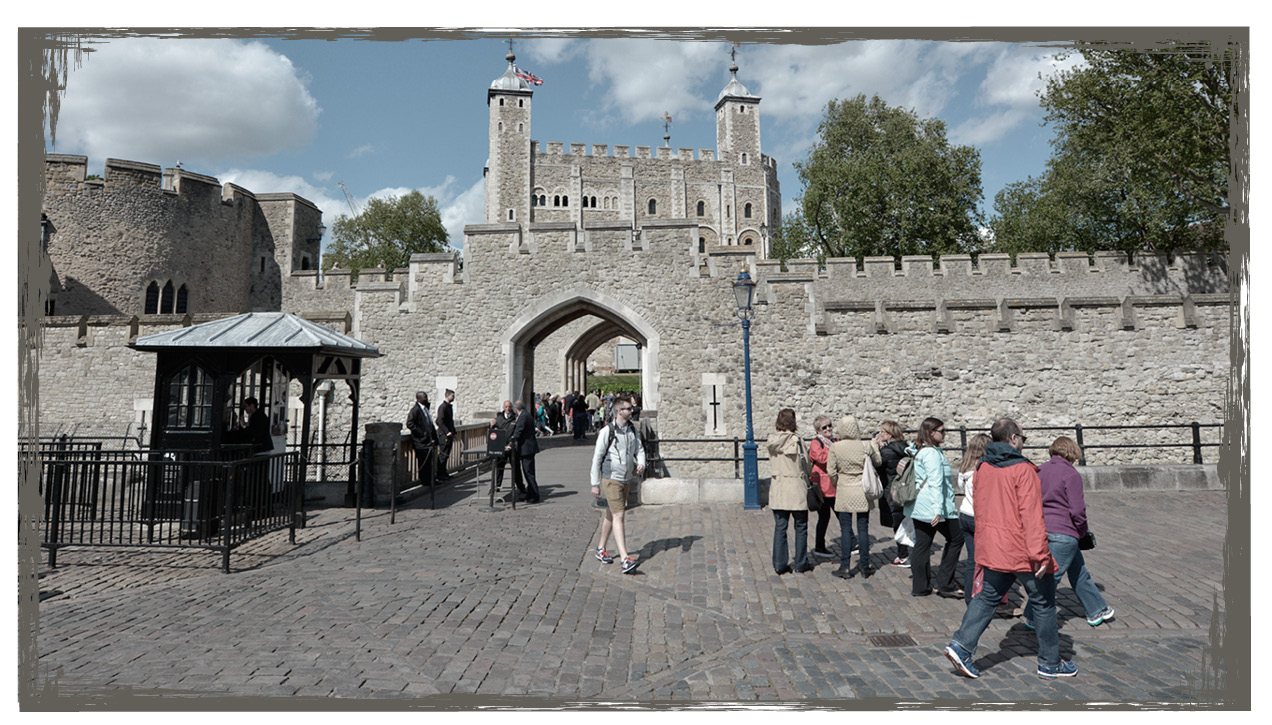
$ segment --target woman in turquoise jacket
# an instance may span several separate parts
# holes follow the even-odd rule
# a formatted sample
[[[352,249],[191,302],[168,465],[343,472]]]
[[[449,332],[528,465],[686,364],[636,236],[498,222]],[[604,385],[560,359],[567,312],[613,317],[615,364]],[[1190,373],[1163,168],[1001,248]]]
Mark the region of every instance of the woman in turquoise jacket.
[[[955,581],[955,570],[964,544],[956,504],[953,472],[941,448],[945,435],[945,426],[939,419],[928,417],[922,423],[917,436],[918,448],[911,445],[906,451],[914,456],[915,482],[918,491],[916,500],[904,508],[905,515],[913,520],[915,532],[915,543],[911,552],[912,596],[926,596],[932,594],[932,584],[930,580],[930,554],[935,534],[939,531],[946,541],[937,573],[937,593],[942,597],[962,599],[965,594]]]

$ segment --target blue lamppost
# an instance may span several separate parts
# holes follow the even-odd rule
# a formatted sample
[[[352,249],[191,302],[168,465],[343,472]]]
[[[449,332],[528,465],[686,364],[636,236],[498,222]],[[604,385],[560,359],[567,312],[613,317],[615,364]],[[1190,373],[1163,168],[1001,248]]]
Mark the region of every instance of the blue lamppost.
[[[740,319],[743,331],[746,416],[746,440],[743,447],[744,491],[744,509],[759,509],[757,444],[754,439],[752,416],[752,399],[749,345],[750,323],[754,311],[752,306],[755,284],[744,268],[739,274],[733,286],[737,308],[736,313]]]

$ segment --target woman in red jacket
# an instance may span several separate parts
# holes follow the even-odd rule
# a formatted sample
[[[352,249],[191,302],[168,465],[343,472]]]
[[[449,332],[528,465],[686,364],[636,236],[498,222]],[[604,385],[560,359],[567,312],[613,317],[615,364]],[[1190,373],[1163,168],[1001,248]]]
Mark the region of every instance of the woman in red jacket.
[[[817,510],[818,516],[815,532],[815,547],[813,553],[816,558],[831,559],[835,556],[826,546],[826,535],[831,518],[835,516],[834,508],[836,493],[835,485],[827,471],[827,462],[830,445],[836,442],[832,421],[826,416],[822,415],[814,419],[815,436],[809,444],[810,476],[812,482],[820,487],[823,497],[822,506]]]

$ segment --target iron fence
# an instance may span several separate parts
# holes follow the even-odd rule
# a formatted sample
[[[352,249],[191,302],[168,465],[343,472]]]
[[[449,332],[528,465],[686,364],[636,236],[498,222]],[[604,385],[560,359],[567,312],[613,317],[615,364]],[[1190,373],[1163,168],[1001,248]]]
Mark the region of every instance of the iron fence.
[[[206,451],[109,451],[78,446],[67,446],[41,453],[39,465],[44,504],[40,524],[41,546],[49,551],[49,565],[56,568],[58,549],[70,546],[164,547],[212,549],[222,554],[222,571],[229,572],[230,553],[245,542],[284,528],[290,528],[289,540],[294,544],[301,478],[299,458],[294,452],[250,457],[250,451],[224,450],[212,456]]]
[[[1191,422],[1186,424],[1031,426],[1026,431],[1027,437],[1040,442],[1023,446],[1026,455],[1044,455],[1055,437],[1066,435],[1072,436],[1085,453],[1078,465],[1087,465],[1086,451],[1189,449],[1192,464],[1206,463],[1205,450],[1219,447],[1223,424]],[[646,448],[647,462],[651,477],[667,476],[667,463],[689,462],[716,463],[733,463],[734,477],[741,478],[743,438],[659,438]],[[957,450],[960,455],[966,452],[968,440],[977,433],[989,433],[989,428],[952,427],[947,426],[947,443],[954,444],[953,433],[958,432],[957,445],[947,445],[943,448],[949,452]],[[1123,434],[1120,441],[1110,440],[1110,433],[1121,433],[1130,431],[1157,432],[1156,440],[1127,442]],[[662,455],[659,444],[670,444],[674,447],[690,445],[704,449],[702,453],[687,455]],[[756,458],[760,461],[767,461],[762,442]],[[1218,430],[1218,435],[1203,435],[1203,431]],[[908,437],[918,430],[905,430]]]

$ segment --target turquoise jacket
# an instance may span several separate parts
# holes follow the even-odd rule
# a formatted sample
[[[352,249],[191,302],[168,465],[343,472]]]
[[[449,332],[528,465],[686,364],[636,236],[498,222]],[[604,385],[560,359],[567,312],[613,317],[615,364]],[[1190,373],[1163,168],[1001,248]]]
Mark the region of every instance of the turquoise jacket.
[[[917,499],[911,504],[904,508],[904,514],[916,521],[929,522],[938,514],[943,519],[958,519],[958,514],[955,499],[954,474],[942,450],[938,447],[923,447],[915,456],[913,444],[907,448],[907,454],[914,455],[915,481],[919,489]]]

